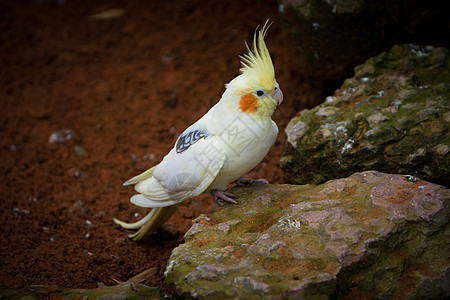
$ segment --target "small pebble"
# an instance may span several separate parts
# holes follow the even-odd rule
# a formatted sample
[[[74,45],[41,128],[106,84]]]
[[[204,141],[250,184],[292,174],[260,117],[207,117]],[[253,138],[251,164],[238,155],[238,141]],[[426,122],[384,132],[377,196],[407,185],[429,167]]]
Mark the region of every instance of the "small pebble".
[[[85,152],[84,148],[83,147],[79,145],[75,145],[74,148],[75,153],[79,156],[82,156]]]
[[[50,144],[54,144],[63,143],[76,138],[77,136],[75,132],[73,130],[69,129],[65,129],[65,130],[54,132],[51,134],[48,140],[48,141]]]

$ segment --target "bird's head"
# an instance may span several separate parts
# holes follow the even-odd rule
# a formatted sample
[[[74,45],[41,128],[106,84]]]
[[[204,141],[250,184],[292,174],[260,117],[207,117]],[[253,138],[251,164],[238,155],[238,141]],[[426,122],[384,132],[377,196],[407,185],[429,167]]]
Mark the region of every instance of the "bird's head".
[[[241,58],[242,67],[240,70],[242,74],[235,78],[226,86],[227,90],[230,94],[229,103],[241,112],[252,114],[263,117],[270,117],[276,108],[283,100],[283,94],[275,78],[274,67],[268,50],[263,40],[268,28],[267,21],[263,28],[255,32],[252,49],[246,44],[248,50],[248,54],[244,54]]]

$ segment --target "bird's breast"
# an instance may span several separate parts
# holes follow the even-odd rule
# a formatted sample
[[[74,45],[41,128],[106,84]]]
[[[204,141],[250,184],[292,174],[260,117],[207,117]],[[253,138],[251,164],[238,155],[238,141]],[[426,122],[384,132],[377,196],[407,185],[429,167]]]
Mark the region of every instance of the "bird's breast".
[[[259,164],[266,155],[275,141],[278,131],[276,124],[271,120],[267,122],[254,119],[250,116],[236,118],[227,125],[217,136],[220,143],[219,148],[225,156],[225,162],[220,172],[213,185],[222,186],[227,184],[233,181],[247,173]]]

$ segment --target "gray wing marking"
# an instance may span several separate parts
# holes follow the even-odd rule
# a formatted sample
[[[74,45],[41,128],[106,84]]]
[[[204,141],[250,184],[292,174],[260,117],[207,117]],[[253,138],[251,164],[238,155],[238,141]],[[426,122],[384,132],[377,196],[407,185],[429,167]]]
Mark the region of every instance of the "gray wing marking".
[[[176,145],[176,151],[177,153],[181,153],[188,149],[188,148],[202,138],[207,138],[209,135],[206,131],[197,129],[196,130],[192,130],[187,132],[184,132],[178,139]]]

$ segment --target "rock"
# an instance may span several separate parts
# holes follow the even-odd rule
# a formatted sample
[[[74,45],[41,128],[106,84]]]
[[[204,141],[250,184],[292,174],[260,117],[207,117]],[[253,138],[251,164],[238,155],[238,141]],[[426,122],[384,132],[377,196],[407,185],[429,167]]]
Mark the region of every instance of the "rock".
[[[165,299],[159,289],[154,287],[149,287],[142,284],[128,283],[124,283],[109,287],[104,286],[94,289],[71,289],[54,286],[30,286],[18,288],[4,288],[0,287],[0,298],[4,299],[150,299]]]
[[[333,180],[321,185],[256,185],[234,188],[232,192],[239,196],[239,204],[221,207],[209,217],[203,215],[185,235],[185,243],[174,249],[165,274],[168,283],[173,284],[181,297],[198,299],[253,299],[350,298],[355,295],[365,295],[371,298],[422,298],[431,290],[434,298],[450,297],[449,230],[449,203],[450,189],[415,178],[414,182],[402,175],[390,175],[373,171],[354,174],[347,179]],[[271,205],[260,206],[260,200],[270,197]]]
[[[116,8],[112,8],[114,9],[109,9],[96,14],[87,16],[86,19],[92,21],[106,21],[116,19],[121,17],[125,14],[125,10],[124,9]]]
[[[53,132],[49,137],[48,142],[51,144],[55,144],[64,143],[71,140],[79,140],[79,138],[78,136],[73,130],[69,129],[64,129],[64,130]]]
[[[83,156],[85,153],[85,149],[81,146],[79,145],[75,145],[74,148],[75,153],[79,156]]]
[[[409,174],[437,183],[448,186],[450,175],[450,135],[448,129],[450,125],[450,57],[446,49],[427,47],[423,48],[412,45],[394,46],[389,52],[370,59],[364,64],[356,68],[354,77],[346,80],[341,88],[321,105],[310,110],[304,110],[290,121],[285,130],[287,138],[286,149],[281,161],[281,166],[285,172],[288,182],[300,184],[311,183],[317,184],[330,179],[346,177],[356,172],[375,169],[383,172]]]
[[[395,44],[405,42],[449,46],[447,35],[441,33],[443,28],[447,28],[447,14],[436,3],[414,0],[405,2],[396,0],[387,2],[377,2],[354,0],[281,0],[278,5],[282,17],[288,50],[289,64],[295,64],[299,77],[313,77],[325,80],[341,80],[350,74],[354,66],[362,63],[368,58],[381,52]]]

